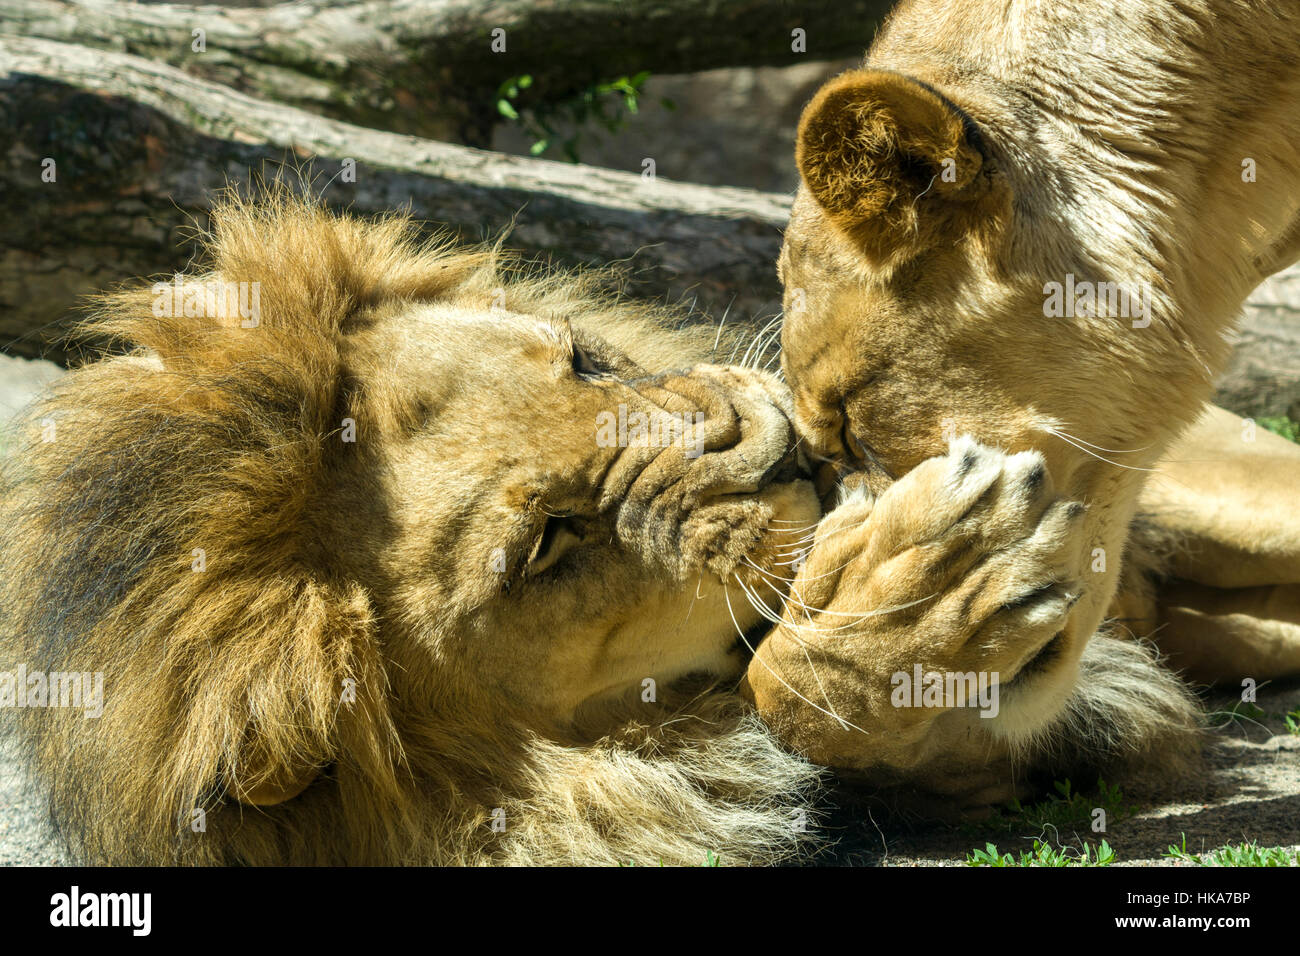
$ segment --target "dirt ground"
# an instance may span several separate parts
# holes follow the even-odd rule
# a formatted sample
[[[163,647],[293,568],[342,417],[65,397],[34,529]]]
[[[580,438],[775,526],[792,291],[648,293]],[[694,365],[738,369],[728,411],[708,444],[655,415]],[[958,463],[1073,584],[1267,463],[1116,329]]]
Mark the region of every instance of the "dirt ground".
[[[1266,685],[1258,689],[1256,706],[1265,713],[1257,719],[1235,718],[1208,730],[1201,770],[1156,797],[1125,794],[1120,802],[1129,812],[1109,818],[1105,833],[1094,833],[1086,821],[1071,827],[1036,826],[1009,812],[996,824],[939,825],[908,821],[859,809],[837,815],[832,822],[843,828],[833,860],[842,865],[908,866],[963,865],[969,852],[993,842],[1001,854],[1030,850],[1035,838],[1076,851],[1085,840],[1095,846],[1103,838],[1115,850],[1115,866],[1146,865],[1186,865],[1165,856],[1170,845],[1186,845],[1187,853],[1206,853],[1227,844],[1253,842],[1262,847],[1284,847],[1300,851],[1300,736],[1287,731],[1283,715],[1300,707],[1300,680]],[[1213,723],[1223,722],[1237,697],[1213,692],[1204,699]]]
[[[961,866],[970,851],[992,841],[1003,854],[1030,848],[1035,837],[1076,849],[1085,838],[1095,845],[1103,836],[1116,852],[1115,866],[1180,864],[1163,856],[1170,844],[1181,845],[1185,834],[1187,851],[1195,853],[1210,851],[1228,843],[1249,842],[1300,849],[1300,736],[1289,734],[1277,717],[1266,717],[1257,724],[1239,720],[1210,732],[1202,777],[1182,782],[1170,797],[1150,804],[1135,799],[1132,815],[1109,821],[1105,834],[1094,834],[1086,825],[1075,829],[1037,828],[1014,822],[992,827],[984,825],[929,825],[862,811],[839,815],[833,822],[838,843],[823,859],[825,864],[859,866]],[[12,762],[0,757],[0,865],[58,865],[67,861],[45,828],[39,801],[29,792]],[[1300,683],[1263,687],[1257,705],[1272,715],[1300,708]],[[1225,709],[1233,700],[1220,695],[1209,698],[1208,709]]]

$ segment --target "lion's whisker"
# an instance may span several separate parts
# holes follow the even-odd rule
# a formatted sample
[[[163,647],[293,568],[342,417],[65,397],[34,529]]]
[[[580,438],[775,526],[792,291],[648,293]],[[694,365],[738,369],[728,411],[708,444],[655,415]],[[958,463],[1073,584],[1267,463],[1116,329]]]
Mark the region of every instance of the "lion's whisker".
[[[786,602],[811,612],[823,615],[830,615],[851,618],[850,622],[837,628],[820,628],[828,633],[852,627],[855,622],[910,608],[938,596],[938,591],[925,597],[900,605],[875,609],[871,611],[854,613],[835,611],[810,607],[800,601],[795,601],[788,597],[785,598]],[[752,567],[767,578],[789,585],[786,580],[769,574],[747,557],[743,559]],[[820,575],[804,580],[813,580],[827,575]],[[831,575],[836,572],[826,572]]]
[[[777,316],[778,325],[766,336],[760,349],[756,352],[753,360],[752,367],[757,368],[758,364],[771,346],[773,342],[779,342],[779,337],[782,331],[780,323],[781,316]],[[776,354],[778,358],[780,354],[779,343]],[[770,359],[767,364],[770,365]]]
[[[808,642],[804,640],[800,632],[802,626],[794,628],[786,627],[786,632],[798,646],[805,659],[822,695],[828,709],[833,712],[840,721],[843,729],[848,729],[847,723],[836,712],[808,650]],[[737,576],[737,582],[747,594],[751,593],[743,581]],[[809,627],[815,627],[809,614],[805,610],[804,615]],[[765,582],[783,601],[785,596],[769,583]],[[751,604],[756,596],[751,596]],[[797,588],[792,588],[797,595]],[[782,622],[777,622],[780,627]]]
[[[754,336],[738,364],[743,367],[751,367],[750,357],[759,342],[766,334],[773,324],[780,321],[781,317],[779,314],[764,325]]]
[[[710,353],[711,358],[716,358],[722,331],[729,314],[730,309],[735,300],[735,296],[733,296],[731,301],[729,301],[718,323],[718,328],[713,347]]]
[[[760,597],[755,593],[737,576],[736,581],[752,607],[766,620],[775,625],[779,626],[784,623]]]
[[[751,652],[753,658],[788,690],[805,703],[835,720],[846,729],[853,729],[869,736],[869,732],[855,725],[841,717],[832,710],[827,709],[807,698],[792,686],[765,661],[757,655],[756,650],[736,621],[729,596],[729,589],[724,580],[724,592],[733,623],[741,640]]]
[[[786,621],[780,618],[770,615],[755,605],[756,609],[761,611],[768,620],[779,626],[783,626],[792,633],[798,643],[802,646],[804,642],[794,634],[796,632],[804,630],[805,626]],[[782,603],[783,607],[787,607],[792,603],[786,593],[776,587],[767,580],[762,581],[768,586]],[[740,577],[733,572],[736,582],[750,598],[752,604],[756,600],[763,604],[763,608],[767,608],[766,604],[754,594]],[[825,628],[813,623],[806,609],[803,614],[808,621],[806,629],[823,633],[833,633],[834,629]],[[760,572],[765,573],[750,561],[751,566]],[[795,606],[803,606],[797,602]]]

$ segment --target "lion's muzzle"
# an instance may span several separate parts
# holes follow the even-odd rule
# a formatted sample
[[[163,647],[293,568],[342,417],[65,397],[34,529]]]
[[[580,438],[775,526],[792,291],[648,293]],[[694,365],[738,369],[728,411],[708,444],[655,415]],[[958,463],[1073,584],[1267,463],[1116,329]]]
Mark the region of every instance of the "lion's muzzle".
[[[706,566],[724,574],[759,542],[773,513],[768,491],[806,477],[797,452],[790,394],[775,376],[752,369],[700,365],[688,372],[672,373],[627,383],[644,403],[646,415],[669,415],[691,423],[679,441],[660,445],[628,442],[609,472],[601,497],[617,507],[617,534],[625,544],[646,555],[671,556],[669,571],[682,576]]]

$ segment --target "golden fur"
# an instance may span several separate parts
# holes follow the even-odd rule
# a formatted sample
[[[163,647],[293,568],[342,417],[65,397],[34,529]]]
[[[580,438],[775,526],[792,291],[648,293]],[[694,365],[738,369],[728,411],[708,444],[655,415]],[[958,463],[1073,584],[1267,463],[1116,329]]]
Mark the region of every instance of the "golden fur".
[[[1007,455],[962,436],[947,454],[927,460],[876,496],[859,487],[820,521],[811,550],[793,581],[782,620],[760,646],[741,687],[782,740],[818,763],[835,766],[870,784],[943,795],[949,804],[929,807],[948,814],[1026,796],[1042,771],[1062,775],[1099,771],[1145,784],[1185,769],[1197,751],[1198,711],[1189,689],[1158,662],[1152,648],[1109,631],[1095,636],[1079,662],[1080,679],[1064,688],[1057,682],[1060,633],[1086,585],[1087,568],[1078,539],[1089,509],[1059,495],[1039,453]],[[992,710],[951,698],[922,705],[893,695],[898,680],[918,669],[924,673],[986,675],[997,690]]]
[[[1151,634],[1196,680],[1267,678],[1300,672],[1300,522],[1275,511],[1296,498],[1296,454],[1271,435],[1245,442],[1246,425],[1218,418],[1201,425],[1181,451],[1170,446],[1201,411],[1228,350],[1224,335],[1253,285],[1300,254],[1300,175],[1292,159],[1300,134],[1300,13],[1289,2],[1226,0],[1095,2],[909,0],[896,9],[860,68],[833,79],[813,98],[799,124],[797,160],[802,178],[780,262],[786,297],[782,365],[795,393],[797,425],[813,450],[859,471],[876,494],[966,433],[1008,452],[1038,452],[1060,496],[1088,503],[1060,576],[1078,584],[1070,612],[1051,633],[1027,629],[1009,640],[1013,650],[971,649],[971,662],[1001,667],[1004,680],[1033,660],[1039,693],[1014,727],[980,727],[965,743],[945,732],[943,718],[932,722],[929,741],[938,762],[987,746],[995,766],[1001,738],[1031,739],[1055,726],[1082,684],[1080,664],[1108,609],[1140,636]],[[1181,545],[1179,562],[1152,571],[1241,591],[1196,612],[1199,597],[1184,588],[1159,610],[1150,575],[1133,574],[1126,611],[1112,604],[1138,507],[1156,514]],[[825,762],[858,767],[888,760],[860,739],[831,745],[834,723],[775,686],[759,709],[780,711]],[[816,688],[835,701],[857,701],[870,692],[860,678],[879,654],[868,633],[838,687],[814,678],[806,649],[767,643],[768,664],[800,688]],[[1075,302],[1063,313],[1050,300],[1073,282],[1115,283]],[[1273,509],[1255,503],[1254,480],[1280,496]],[[1203,451],[1217,463],[1180,467],[1179,458]],[[1169,612],[1190,603],[1194,619]]]
[[[784,751],[728,688],[743,666],[736,634],[764,623],[733,583],[772,564],[776,550],[819,515],[811,486],[784,466],[793,455],[787,391],[768,373],[706,365],[715,330],[677,327],[682,317],[599,294],[591,277],[529,274],[494,251],[419,244],[405,218],[363,223],[280,195],[255,206],[232,201],[215,210],[209,272],[182,280],[187,291],[215,282],[260,283],[259,324],[247,329],[217,295],[171,315],[150,286],[109,295],[89,331],[116,338],[130,350],[70,372],[15,430],[0,508],[1,672],[103,672],[103,716],[53,706],[5,710],[35,781],[48,794],[54,826],[79,859],[99,863],[701,863],[711,851],[730,863],[785,859],[810,837],[798,824],[818,784],[818,769]],[[593,436],[596,415],[621,403],[634,409],[708,412],[696,436],[708,454],[689,458],[682,441],[663,447],[599,447]]]

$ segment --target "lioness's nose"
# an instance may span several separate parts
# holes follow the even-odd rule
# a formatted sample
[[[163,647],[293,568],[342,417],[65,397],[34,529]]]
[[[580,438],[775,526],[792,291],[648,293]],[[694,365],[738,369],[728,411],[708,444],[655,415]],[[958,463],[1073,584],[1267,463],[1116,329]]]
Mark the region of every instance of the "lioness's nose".
[[[822,460],[834,458],[841,453],[843,446],[841,435],[845,417],[840,406],[816,398],[806,391],[799,391],[794,398],[794,422],[797,433],[801,436],[810,454],[814,457]]]

